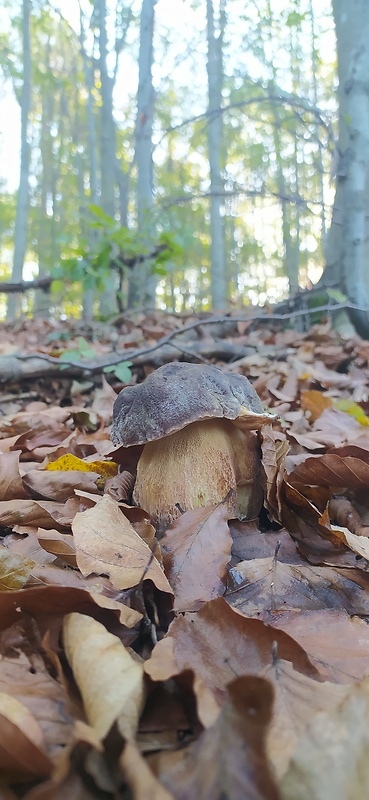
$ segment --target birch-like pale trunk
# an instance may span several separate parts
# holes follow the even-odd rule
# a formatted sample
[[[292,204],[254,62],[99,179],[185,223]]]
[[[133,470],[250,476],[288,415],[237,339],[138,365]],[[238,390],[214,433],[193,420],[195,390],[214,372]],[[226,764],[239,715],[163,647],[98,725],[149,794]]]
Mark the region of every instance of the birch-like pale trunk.
[[[154,19],[156,0],[142,0],[140,23],[139,69],[137,98],[137,110],[135,138],[135,159],[137,170],[136,206],[138,232],[144,247],[149,249],[152,230],[153,183],[152,135],[153,129],[154,100],[155,96],[152,79]],[[128,302],[128,307],[147,305],[155,306],[156,276],[150,276],[148,261],[134,267],[130,280]]]
[[[93,69],[86,51],[84,18],[81,4],[79,4],[80,18],[80,44],[83,63],[84,76],[87,92],[87,124],[88,130],[89,164],[90,200],[92,204],[98,205],[100,200],[100,191],[98,173],[98,148],[95,117],[95,103],[93,93],[94,82],[93,75]],[[90,321],[93,317],[94,293],[93,289],[89,289],[83,293],[83,318]],[[92,252],[98,240],[98,229],[88,226],[88,236],[89,248]]]
[[[114,79],[108,74],[107,13],[106,0],[96,0],[99,23],[99,66],[101,87],[100,142],[101,188],[101,207],[106,214],[114,219],[116,210],[115,187],[117,182],[116,167],[116,138],[115,123],[113,113],[113,97]],[[110,316],[117,311],[116,294],[116,276],[112,270],[109,286],[100,296],[100,310],[103,316]]]
[[[333,0],[333,6],[337,43],[339,86],[339,160],[337,172],[336,194],[327,250],[327,267],[323,277],[328,282],[338,282],[351,301],[369,309],[369,219],[368,215],[369,201],[369,3],[365,0],[352,0],[348,9],[346,0]],[[359,332],[369,339],[369,314],[354,312],[352,318]]]
[[[211,243],[210,251],[211,263],[211,285],[212,305],[214,309],[223,309],[226,303],[225,246],[224,192],[224,181],[222,176],[223,154],[223,115],[219,111],[222,101],[223,59],[222,55],[225,18],[225,0],[220,0],[219,21],[219,28],[216,36],[213,0],[207,0],[207,65],[208,87],[208,153],[210,177],[210,221]]]
[[[27,225],[29,201],[29,183],[30,145],[28,139],[28,131],[31,100],[31,60],[30,37],[31,7],[31,0],[23,0],[22,7],[23,11],[22,16],[23,71],[22,89],[19,100],[21,112],[21,135],[20,174],[17,201],[14,240],[14,248],[12,272],[12,280],[19,283],[23,277],[23,270],[27,244]],[[8,299],[7,308],[7,320],[12,322],[21,308],[21,294],[11,294]]]

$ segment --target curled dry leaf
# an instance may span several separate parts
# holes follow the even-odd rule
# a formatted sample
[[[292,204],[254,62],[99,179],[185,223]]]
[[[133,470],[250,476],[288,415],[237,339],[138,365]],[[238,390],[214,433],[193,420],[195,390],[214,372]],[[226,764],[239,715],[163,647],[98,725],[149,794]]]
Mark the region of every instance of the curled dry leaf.
[[[331,487],[344,487],[355,490],[367,489],[369,482],[369,464],[351,456],[344,457],[331,453],[320,456],[306,459],[303,463],[296,467],[290,475],[290,479],[293,484],[296,481],[313,485]]]
[[[6,693],[0,692],[0,771],[2,779],[10,783],[27,781],[36,777],[46,777],[51,773],[52,763],[43,748],[43,735],[40,726],[29,710],[20,702]]]
[[[99,474],[91,471],[86,472],[77,470],[61,471],[63,470],[49,472],[48,470],[31,470],[23,477],[23,484],[28,491],[28,495],[50,500],[64,502],[73,495],[75,489],[95,493],[99,492],[97,483],[100,479]]]
[[[227,524],[228,512],[224,504],[188,511],[170,525],[161,541],[165,570],[174,593],[175,609],[179,611],[197,611],[203,603],[223,594],[225,589],[226,568],[231,556],[232,538]]]
[[[92,573],[107,574],[115,588],[122,589],[127,589],[139,584],[142,579],[151,579],[160,591],[172,593],[170,585],[160,565],[149,548],[137,533],[127,519],[122,513],[117,503],[107,494],[97,505],[86,511],[76,514],[72,526],[76,549],[77,564],[82,574],[86,576]]]
[[[132,628],[140,622],[142,615],[138,612],[110,597],[104,596],[101,592],[101,587],[86,584],[81,589],[74,585],[68,585],[67,578],[65,585],[39,585],[35,587],[22,589],[19,593],[9,592],[0,592],[0,629],[4,629],[30,616],[44,615],[46,608],[49,615],[66,614],[74,611],[94,615],[98,615],[101,608],[110,610],[120,617],[120,622],[128,628]],[[66,575],[66,571],[59,569],[59,573]]]
[[[59,531],[53,530],[47,531],[41,528],[37,528],[37,538],[40,545],[43,550],[55,556],[62,561],[72,567],[77,567],[75,546],[73,537],[68,534],[61,535]]]
[[[67,523],[63,518],[63,505],[50,501],[37,501],[29,499],[16,499],[18,500],[0,501],[0,526],[12,528],[17,524],[30,525],[37,527],[53,528],[58,524],[61,529],[67,527]]]
[[[75,679],[82,696],[88,721],[95,729],[101,739],[105,737],[115,721],[119,720],[119,728],[126,739],[132,739],[136,733],[139,717],[143,707],[144,693],[143,667],[135,661],[118,638],[107,631],[102,624],[82,614],[72,613],[67,616],[64,623],[63,636],[65,651]]]
[[[198,741],[189,747],[182,761],[168,774],[161,776],[164,783],[173,793],[177,800],[191,800],[196,797],[205,800],[224,797],[234,800],[278,800],[279,793],[271,773],[266,755],[265,740],[272,713],[273,691],[269,682],[258,677],[240,677],[228,685],[228,697],[215,724],[203,733]]]
[[[19,462],[20,452],[10,452],[8,453],[4,453],[0,458],[0,501],[13,500],[17,498],[22,499],[26,499],[28,495],[23,485],[19,468]]]
[[[369,713],[369,679],[365,678],[361,683],[351,687],[346,698],[335,710],[318,713],[313,719],[299,741],[292,758],[290,766],[281,784],[281,791],[283,800],[361,800],[367,800],[369,793],[369,763],[368,759],[369,741],[368,719]]]

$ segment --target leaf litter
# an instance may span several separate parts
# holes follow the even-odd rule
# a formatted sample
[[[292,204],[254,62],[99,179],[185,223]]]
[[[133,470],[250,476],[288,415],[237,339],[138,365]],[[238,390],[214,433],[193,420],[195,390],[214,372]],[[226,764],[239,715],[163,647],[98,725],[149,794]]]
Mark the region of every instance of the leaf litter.
[[[265,407],[279,418],[260,435],[263,472],[264,506],[257,520],[230,520],[224,503],[184,513],[163,533],[157,534],[146,510],[134,507],[131,497],[139,451],[113,447],[110,441],[111,410],[119,385],[111,370],[108,381],[97,373],[83,384],[63,373],[61,378],[27,377],[10,384],[0,396],[0,746],[0,796],[29,800],[115,798],[186,800],[194,797],[267,800],[345,800],[369,797],[369,771],[363,768],[368,748],[367,723],[369,656],[369,432],[369,348],[360,338],[342,339],[325,323],[305,333],[280,329],[271,321],[262,327],[231,320],[223,335],[237,355],[232,362],[215,362],[219,367],[249,376]],[[157,314],[117,320],[115,327],[97,324],[99,342],[91,345],[97,359],[112,352],[150,345],[185,325],[183,319]],[[0,332],[6,352],[60,354],[77,348],[83,325],[27,320],[12,329],[5,325]],[[148,358],[131,366],[132,384],[142,381],[157,365]],[[206,331],[207,347],[218,344],[209,325]]]

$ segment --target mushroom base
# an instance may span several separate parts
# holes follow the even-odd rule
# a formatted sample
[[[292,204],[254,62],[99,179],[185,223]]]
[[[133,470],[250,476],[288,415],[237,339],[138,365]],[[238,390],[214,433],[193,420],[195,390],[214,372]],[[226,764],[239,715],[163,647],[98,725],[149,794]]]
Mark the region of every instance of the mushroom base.
[[[260,469],[261,453],[257,434],[253,431],[243,431],[237,428],[228,419],[216,419],[192,423],[180,431],[145,445],[137,467],[137,476],[133,495],[134,501],[148,512],[154,524],[160,529],[164,529],[184,511],[225,501],[231,517],[253,518],[259,513],[263,500]]]

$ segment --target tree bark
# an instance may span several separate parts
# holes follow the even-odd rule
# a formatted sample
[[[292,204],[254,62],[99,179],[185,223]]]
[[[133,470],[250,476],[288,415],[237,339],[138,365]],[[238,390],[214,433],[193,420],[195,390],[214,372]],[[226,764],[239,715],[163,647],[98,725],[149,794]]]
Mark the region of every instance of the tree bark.
[[[350,301],[369,308],[369,226],[368,222],[369,192],[369,5],[367,0],[352,0],[348,10],[345,0],[333,0],[333,6],[337,43],[339,86],[339,138],[338,145],[339,159],[336,181],[336,193],[331,227],[327,243],[327,262],[322,281],[327,284],[337,283],[347,295]],[[369,338],[369,313],[350,310],[350,315],[359,333]]]
[[[21,282],[23,275],[23,271],[27,242],[27,227],[29,196],[29,181],[30,147],[28,139],[28,130],[31,99],[31,60],[30,37],[31,5],[31,0],[23,0],[22,34],[23,48],[23,79],[20,99],[21,117],[21,142],[20,165],[20,175],[17,202],[14,241],[14,247],[12,277],[13,282]],[[21,307],[21,299],[20,295],[15,294],[10,296],[7,307],[7,321],[13,321]]]
[[[96,7],[99,23],[99,65],[101,89],[100,142],[101,176],[101,205],[104,212],[111,217],[115,218],[116,206],[115,197],[116,175],[116,138],[115,123],[113,113],[113,96],[114,80],[109,74],[107,62],[108,58],[107,31],[107,13],[106,0],[96,0]],[[117,287],[114,273],[112,273],[109,285],[102,294],[100,300],[100,309],[103,316],[109,316],[115,313],[117,309],[116,296]]]
[[[153,222],[151,213],[153,206],[153,178],[152,139],[154,104],[154,90],[152,81],[153,49],[154,17],[156,0],[142,0],[140,24],[139,73],[138,81],[135,156],[137,171],[136,205],[138,233],[145,249],[150,246]],[[134,268],[130,281],[128,304],[130,308],[143,305],[155,306],[155,299],[156,281],[155,276],[150,276],[150,266],[138,266]]]
[[[207,48],[208,102],[208,153],[210,173],[210,215],[211,247],[212,305],[214,309],[223,309],[226,304],[225,247],[224,190],[224,182],[222,174],[223,158],[223,114],[218,112],[222,102],[223,62],[222,54],[225,19],[225,6],[226,0],[220,0],[219,17],[219,29],[216,37],[213,0],[207,0]]]

